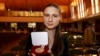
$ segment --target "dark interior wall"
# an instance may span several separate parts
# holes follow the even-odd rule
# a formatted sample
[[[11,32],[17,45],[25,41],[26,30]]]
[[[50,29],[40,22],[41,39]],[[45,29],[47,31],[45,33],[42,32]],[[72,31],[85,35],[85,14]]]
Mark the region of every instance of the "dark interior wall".
[[[17,27],[18,26],[17,30],[18,29],[22,29],[20,30],[28,29],[28,23],[18,23]]]
[[[5,22],[0,22],[0,30],[7,29],[5,30],[10,30],[11,29],[10,24],[11,23]]]
[[[82,22],[82,31],[83,31],[87,28],[88,22],[89,21],[84,21],[86,22]]]
[[[39,31],[43,31],[45,26],[44,27],[44,23],[36,23],[36,30]]]
[[[97,19],[95,23],[95,25],[96,37],[97,42],[100,43],[100,19]],[[100,45],[100,44],[99,43],[99,45]]]
[[[0,30],[4,29],[5,27],[5,23],[0,23]]]
[[[96,19],[95,26],[95,30],[96,32],[100,32],[100,19],[98,19],[97,21]]]

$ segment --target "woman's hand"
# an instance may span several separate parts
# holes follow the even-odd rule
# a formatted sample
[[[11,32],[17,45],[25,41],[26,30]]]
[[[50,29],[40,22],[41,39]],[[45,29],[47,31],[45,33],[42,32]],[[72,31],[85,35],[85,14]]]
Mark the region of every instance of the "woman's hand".
[[[54,56],[51,50],[48,50],[48,53],[50,53],[50,56]]]
[[[32,56],[36,56],[33,52],[32,55]]]
[[[31,50],[29,48],[28,56],[30,56],[30,52]]]
[[[33,55],[31,56],[36,56],[34,53],[30,54],[31,49],[30,51],[29,49],[28,56]]]
[[[30,54],[31,49],[30,51],[29,49],[28,56],[33,55],[31,56],[36,56],[34,53]]]

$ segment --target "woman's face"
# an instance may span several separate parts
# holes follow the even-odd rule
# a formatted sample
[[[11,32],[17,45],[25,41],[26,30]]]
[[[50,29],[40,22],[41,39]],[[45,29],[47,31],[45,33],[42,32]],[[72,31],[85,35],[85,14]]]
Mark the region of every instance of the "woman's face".
[[[58,25],[61,19],[61,15],[59,11],[60,10],[56,8],[51,6],[52,7],[47,7],[44,11],[44,17],[43,15],[44,19],[44,23],[46,27],[46,28],[51,29],[55,29]]]

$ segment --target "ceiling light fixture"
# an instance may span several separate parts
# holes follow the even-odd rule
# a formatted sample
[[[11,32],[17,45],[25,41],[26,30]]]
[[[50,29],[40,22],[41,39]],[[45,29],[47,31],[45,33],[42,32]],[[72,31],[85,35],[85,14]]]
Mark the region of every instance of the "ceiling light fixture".
[[[5,10],[5,4],[4,3],[0,3],[0,10]]]

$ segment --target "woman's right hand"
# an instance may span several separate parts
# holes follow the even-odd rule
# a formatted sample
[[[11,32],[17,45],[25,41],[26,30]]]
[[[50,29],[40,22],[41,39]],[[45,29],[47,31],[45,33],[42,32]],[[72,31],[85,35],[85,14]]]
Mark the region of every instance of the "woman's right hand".
[[[29,53],[28,52],[28,56],[32,56],[30,55],[35,56],[37,56],[33,53],[31,54]]]
[[[30,54],[31,49],[30,51],[29,49],[28,56],[32,56],[30,55],[35,56],[36,56],[34,53]]]
[[[32,56],[36,56],[33,52],[32,55]]]

